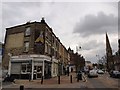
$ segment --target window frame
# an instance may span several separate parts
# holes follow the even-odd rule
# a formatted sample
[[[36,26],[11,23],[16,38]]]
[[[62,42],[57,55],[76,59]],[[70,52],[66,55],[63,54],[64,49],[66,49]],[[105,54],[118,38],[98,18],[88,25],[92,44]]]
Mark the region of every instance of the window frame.
[[[30,42],[26,41],[25,43],[24,41],[24,52],[28,52],[30,47]],[[28,46],[27,44],[28,42]]]
[[[21,66],[21,74],[27,74],[31,72],[31,70],[32,66],[28,63],[22,63]],[[22,67],[24,64],[26,69],[25,68],[24,73]],[[31,68],[28,68],[29,67]],[[29,69],[30,69],[30,70],[29,71]]]
[[[27,72],[27,64],[22,63],[21,66],[21,72],[22,74],[26,74]],[[25,70],[22,69],[22,66],[25,65]]]
[[[30,36],[31,34],[31,27],[26,27],[25,32],[25,36]]]

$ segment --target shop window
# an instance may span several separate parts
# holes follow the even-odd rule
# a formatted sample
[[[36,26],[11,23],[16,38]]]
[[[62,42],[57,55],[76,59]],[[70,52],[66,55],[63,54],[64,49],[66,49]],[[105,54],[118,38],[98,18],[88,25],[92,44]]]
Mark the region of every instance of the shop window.
[[[47,29],[45,35],[48,40],[48,32]]]
[[[22,64],[21,67],[21,71],[22,73],[26,73],[31,72],[31,65],[27,63],[28,64]]]
[[[36,66],[34,66],[34,70],[37,70]]]
[[[25,31],[25,36],[26,36],[30,35],[30,27],[27,27]]]
[[[40,66],[37,67],[37,72],[42,72],[42,67]]]
[[[29,64],[27,64],[27,72],[31,72],[31,65]]]
[[[27,67],[26,69],[26,64],[22,64],[21,69],[22,72],[25,73],[26,73]]]

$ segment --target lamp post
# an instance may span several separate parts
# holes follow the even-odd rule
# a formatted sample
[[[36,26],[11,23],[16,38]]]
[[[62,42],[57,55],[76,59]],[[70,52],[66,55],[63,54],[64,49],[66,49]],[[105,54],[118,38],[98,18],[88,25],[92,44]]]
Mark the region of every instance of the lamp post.
[[[98,63],[100,59],[100,56],[98,55],[95,56],[98,58]]]
[[[97,64],[98,67],[96,68],[99,68],[99,64],[100,56],[98,55],[96,55],[97,60],[98,58],[97,62],[98,60],[98,66]]]
[[[81,46],[76,46],[76,51],[78,54],[79,50],[80,52]]]
[[[98,61],[99,69],[103,69],[104,65],[103,64],[103,57],[99,58],[101,57],[98,55],[95,56],[98,57]]]
[[[12,54],[10,53],[8,53],[9,58],[9,62],[8,73],[9,77],[10,76],[11,70],[11,60]]]

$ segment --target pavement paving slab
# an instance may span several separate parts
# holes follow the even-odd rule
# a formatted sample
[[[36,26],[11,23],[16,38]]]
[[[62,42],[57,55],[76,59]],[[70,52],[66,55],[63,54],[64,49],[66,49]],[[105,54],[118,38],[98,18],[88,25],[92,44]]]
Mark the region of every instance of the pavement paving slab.
[[[3,83],[2,87],[5,88],[18,88],[21,86],[19,85],[24,85],[25,88],[30,88],[28,89],[35,88],[93,88],[91,89],[96,88],[115,88],[117,87],[117,83],[116,82],[118,79],[111,78],[107,75],[106,74],[102,75],[98,75],[100,76],[97,78],[87,78],[87,81],[85,82],[81,80],[78,82],[77,83],[76,73],[71,73],[69,74],[73,76],[73,80],[71,84],[70,81],[70,76],[67,76],[63,75],[60,77],[61,81],[59,85],[58,82],[58,77],[56,77],[48,79],[44,79],[43,84],[41,84],[41,80],[40,79],[38,80],[31,80],[33,81],[25,80],[21,80],[19,79],[15,80],[15,83]]]

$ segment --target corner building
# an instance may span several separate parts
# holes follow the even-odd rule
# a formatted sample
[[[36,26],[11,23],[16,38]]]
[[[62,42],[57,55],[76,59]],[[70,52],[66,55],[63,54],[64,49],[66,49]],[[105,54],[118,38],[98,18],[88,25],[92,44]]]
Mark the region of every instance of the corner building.
[[[44,19],[43,17],[41,21],[42,22],[28,22],[25,24],[12,27],[8,28],[6,28],[5,44],[5,48],[3,58],[3,67],[6,69],[8,69],[8,73],[13,76],[14,76],[14,78],[28,79],[30,78],[31,80],[35,79],[39,79],[43,76],[45,78],[49,78],[57,76],[59,74],[60,76],[63,72],[63,67],[67,67],[64,65],[68,64],[69,60],[70,60],[68,51],[66,49],[60,41],[53,32],[53,31],[47,24]]]

